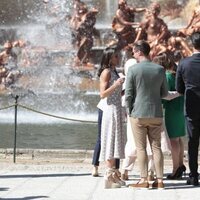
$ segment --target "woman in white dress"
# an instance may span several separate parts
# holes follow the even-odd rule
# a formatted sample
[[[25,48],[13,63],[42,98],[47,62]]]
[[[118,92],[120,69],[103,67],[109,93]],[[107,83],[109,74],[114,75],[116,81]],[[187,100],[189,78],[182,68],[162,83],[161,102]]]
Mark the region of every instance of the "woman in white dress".
[[[120,78],[116,70],[116,66],[118,65],[119,61],[119,53],[116,45],[112,45],[104,50],[102,59],[101,66],[98,72],[98,76],[100,77],[100,97],[104,99],[105,98],[105,102],[103,109],[102,123],[101,130],[101,149],[99,161],[106,161],[106,165],[107,169],[104,177],[105,179],[105,188],[118,188],[125,184],[118,176],[115,169],[115,159],[123,159],[125,155],[124,154],[125,139],[123,123],[123,109],[121,103],[122,87],[123,81],[124,83],[124,78]]]

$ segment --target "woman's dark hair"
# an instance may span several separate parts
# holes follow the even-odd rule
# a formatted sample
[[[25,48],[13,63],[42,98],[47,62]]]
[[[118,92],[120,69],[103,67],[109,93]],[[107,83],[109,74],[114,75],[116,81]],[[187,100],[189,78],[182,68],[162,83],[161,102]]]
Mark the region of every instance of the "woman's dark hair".
[[[101,65],[98,71],[97,76],[98,74],[99,78],[103,70],[107,68],[110,69],[112,66],[111,59],[114,54],[118,52],[118,48],[116,44],[115,44],[113,45],[112,45],[108,47],[104,50],[101,62]]]
[[[176,50],[174,53],[174,60],[175,62],[179,62],[183,57],[183,55],[181,51],[182,50]]]
[[[173,55],[170,53],[165,52],[163,53],[162,53],[158,55],[153,58],[153,62],[154,62],[164,67],[165,70],[173,70],[171,71],[175,73],[176,71],[176,65],[174,61]]]

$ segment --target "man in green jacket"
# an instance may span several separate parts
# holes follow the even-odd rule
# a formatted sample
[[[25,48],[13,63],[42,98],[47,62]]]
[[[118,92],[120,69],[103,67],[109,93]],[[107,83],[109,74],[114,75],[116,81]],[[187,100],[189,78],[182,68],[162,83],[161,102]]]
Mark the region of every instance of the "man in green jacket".
[[[153,188],[161,189],[164,188],[163,179],[163,155],[161,149],[161,126],[163,121],[162,116],[163,118],[161,99],[168,95],[168,88],[164,68],[161,66],[151,62],[149,58],[150,47],[148,43],[144,41],[139,41],[134,44],[133,51],[134,56],[138,63],[129,68],[127,76],[125,94],[125,98],[127,109],[128,115],[130,116],[131,124],[135,141],[139,166],[141,170],[141,180],[136,184],[131,184],[130,187],[143,188],[149,188],[149,184],[147,180],[148,170],[148,161],[146,149],[146,141],[148,137],[151,146],[154,160],[157,179],[152,185]]]

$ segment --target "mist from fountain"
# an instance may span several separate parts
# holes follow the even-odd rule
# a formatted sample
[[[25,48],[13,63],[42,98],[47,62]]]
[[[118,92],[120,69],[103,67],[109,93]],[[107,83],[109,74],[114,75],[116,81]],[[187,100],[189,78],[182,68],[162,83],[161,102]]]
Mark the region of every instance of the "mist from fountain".
[[[19,61],[17,68],[21,71],[22,75],[14,84],[10,86],[6,92],[0,94],[0,108],[13,105],[15,101],[14,96],[19,95],[18,103],[42,112],[76,120],[97,121],[97,111],[96,106],[99,99],[98,92],[98,81],[93,79],[95,76],[95,71],[82,71],[79,69],[71,67],[74,55],[76,52],[71,45],[71,35],[66,17],[70,14],[72,6],[72,0],[68,1],[64,0],[50,0],[48,4],[43,4],[41,0],[23,1],[25,0],[17,0],[15,10],[12,6],[8,9],[9,0],[6,0],[1,4],[2,8],[1,13],[10,10],[14,16],[5,18],[0,14],[1,19],[5,23],[0,26],[0,40],[2,45],[7,39],[10,40],[22,39],[26,41],[27,45],[25,49],[31,62],[28,67],[23,65],[23,55]],[[18,125],[17,148],[49,148],[92,149],[96,134],[96,124],[81,123],[68,120],[64,120],[51,117],[40,114],[18,107],[18,113],[17,117]],[[0,111],[0,148],[12,148],[13,144],[14,124],[14,107]],[[7,12],[7,16],[11,15]]]
[[[79,74],[76,70],[72,69],[70,65],[75,51],[72,51],[71,40],[71,36],[66,16],[70,15],[70,11],[72,6],[72,1],[58,0],[53,0],[46,4],[41,4],[41,1],[36,2],[33,8],[29,13],[27,17],[31,22],[23,21],[22,25],[8,26],[11,28],[16,30],[16,38],[21,38],[30,43],[31,48],[28,49],[30,59],[37,61],[36,64],[26,67],[18,65],[18,69],[22,72],[22,76],[9,90],[6,95],[1,95],[0,107],[3,107],[13,103],[14,99],[9,97],[13,94],[20,95],[19,103],[41,111],[61,116],[70,118],[90,120],[92,121],[96,120],[96,104],[98,100],[96,88],[96,83],[91,79],[94,75],[95,72],[91,72]],[[63,120],[45,118],[45,117],[33,114],[28,111],[23,110],[19,112],[18,123],[63,123]],[[0,123],[13,123],[12,115],[14,114],[6,110],[1,112],[0,119]]]

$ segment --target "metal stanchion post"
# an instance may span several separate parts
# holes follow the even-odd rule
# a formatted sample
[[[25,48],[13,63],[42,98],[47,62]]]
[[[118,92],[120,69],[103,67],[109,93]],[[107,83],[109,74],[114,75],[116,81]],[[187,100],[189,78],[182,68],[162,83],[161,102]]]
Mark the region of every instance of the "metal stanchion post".
[[[16,148],[17,134],[17,112],[18,100],[19,96],[17,94],[15,97],[15,129],[14,144],[13,156],[13,160],[14,164],[16,161]]]

